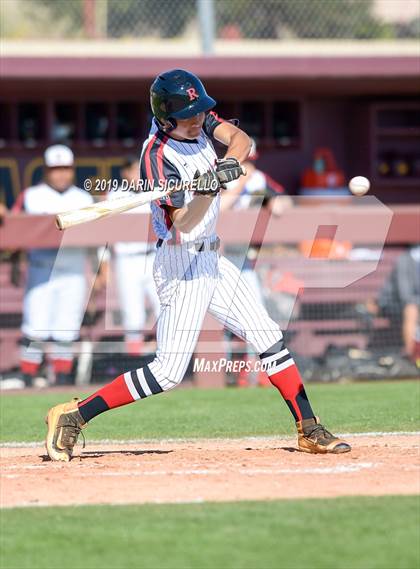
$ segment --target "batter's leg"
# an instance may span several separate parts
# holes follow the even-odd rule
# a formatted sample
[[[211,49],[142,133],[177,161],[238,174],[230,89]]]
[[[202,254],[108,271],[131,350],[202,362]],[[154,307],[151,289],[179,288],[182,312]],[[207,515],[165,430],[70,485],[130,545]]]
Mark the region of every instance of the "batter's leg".
[[[269,316],[265,308],[254,300],[251,290],[236,267],[222,256],[219,263],[220,276],[209,307],[209,312],[231,331],[244,340],[251,343],[259,354],[271,382],[278,390],[287,404],[297,424],[300,448],[309,452],[346,452],[350,450],[350,446],[333,436],[320,425],[318,420],[315,416],[309,401],[298,369],[284,342],[282,333],[279,327]]]
[[[216,285],[216,279],[208,276],[208,257],[216,253],[198,253],[193,258],[197,263],[191,263],[187,255],[183,261],[186,267],[192,267],[184,278],[171,280],[158,286],[161,309],[157,324],[157,347],[155,359],[149,364],[141,368],[124,373],[79,404],[79,412],[86,423],[102,412],[169,390],[177,386],[183,379],[194,351],[203,322]]]
[[[197,342],[201,327],[216,285],[216,277],[217,258],[214,253],[196,253],[190,261],[188,253],[181,253],[182,257],[173,259],[173,263],[181,263],[180,278],[167,279],[165,266],[154,272],[162,308],[158,321],[157,330],[158,347],[155,359],[149,365],[122,374],[81,402],[77,400],[56,406],[49,410],[46,421],[48,427],[46,443],[47,452],[52,460],[61,461],[69,461],[79,434],[91,419],[103,412],[168,390],[179,384],[183,378]],[[188,270],[184,272],[184,264]]]
[[[149,253],[146,258],[145,269],[144,286],[154,314],[156,319],[158,318],[160,310],[160,303],[153,277],[153,267],[155,255]]]

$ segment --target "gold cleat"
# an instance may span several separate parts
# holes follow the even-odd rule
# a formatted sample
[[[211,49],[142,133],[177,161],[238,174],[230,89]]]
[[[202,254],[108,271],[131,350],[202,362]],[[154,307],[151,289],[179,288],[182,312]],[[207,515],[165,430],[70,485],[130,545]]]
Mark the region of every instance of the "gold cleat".
[[[320,424],[318,416],[310,419],[306,419],[296,422],[298,433],[298,444],[299,450],[309,453],[318,454],[332,453],[336,454],[345,453],[351,451],[351,446],[347,443],[331,434],[324,426]]]
[[[56,405],[49,410],[45,421],[47,425],[46,450],[51,460],[69,462],[72,457],[74,447],[80,433],[87,425],[83,420],[78,409],[78,403],[79,399],[76,398],[67,403]]]

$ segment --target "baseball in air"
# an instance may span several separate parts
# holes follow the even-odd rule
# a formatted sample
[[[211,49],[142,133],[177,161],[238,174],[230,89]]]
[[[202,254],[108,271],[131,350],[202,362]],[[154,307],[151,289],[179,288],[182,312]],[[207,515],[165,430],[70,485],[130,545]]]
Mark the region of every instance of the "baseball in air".
[[[356,176],[351,179],[349,183],[349,188],[352,193],[357,196],[362,196],[368,192],[370,188],[370,181],[366,177],[360,176]]]

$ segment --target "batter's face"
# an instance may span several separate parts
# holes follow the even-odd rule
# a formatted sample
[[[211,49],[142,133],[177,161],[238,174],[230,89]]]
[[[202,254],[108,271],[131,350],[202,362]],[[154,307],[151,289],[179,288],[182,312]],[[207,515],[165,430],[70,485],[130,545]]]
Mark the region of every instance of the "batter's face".
[[[200,134],[205,118],[205,113],[203,112],[187,119],[177,119],[177,125],[176,129],[172,130],[170,134],[172,137],[180,139],[187,139],[191,140],[197,138]]]
[[[67,190],[72,184],[74,179],[74,167],[55,167],[53,168],[47,168],[45,176],[46,176],[46,182],[54,189],[59,192],[63,192]]]

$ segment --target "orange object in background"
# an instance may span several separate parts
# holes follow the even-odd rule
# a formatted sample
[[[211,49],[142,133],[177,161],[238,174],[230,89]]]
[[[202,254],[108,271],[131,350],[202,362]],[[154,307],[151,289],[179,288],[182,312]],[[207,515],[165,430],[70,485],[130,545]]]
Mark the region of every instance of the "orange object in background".
[[[313,196],[319,197],[319,205],[323,205],[325,199],[328,199],[330,204],[332,197],[338,197],[341,201],[343,196],[349,196],[351,195],[345,180],[344,172],[338,168],[336,161],[332,152],[329,148],[321,147],[315,150],[312,166],[304,171],[301,181],[301,188],[300,192],[302,196],[311,197],[311,205],[314,205]],[[348,241],[336,241],[333,236],[321,235],[312,240],[307,240],[300,243],[299,248],[300,252],[307,258],[334,259],[346,259],[353,245]]]
[[[296,295],[299,291],[304,289],[304,281],[294,276],[292,272],[288,271],[281,273],[279,278],[277,271],[271,270],[267,273],[266,280],[266,286],[270,288],[271,291],[287,293],[291,295]]]
[[[337,241],[326,238],[318,238],[314,240],[308,240],[302,241],[299,245],[299,249],[302,254],[303,255],[308,258],[341,259],[346,259],[352,247],[351,241]]]
[[[329,148],[322,147],[315,150],[312,166],[304,171],[301,182],[301,187],[308,189],[333,189],[346,187],[344,172],[338,168],[332,152]]]

